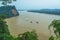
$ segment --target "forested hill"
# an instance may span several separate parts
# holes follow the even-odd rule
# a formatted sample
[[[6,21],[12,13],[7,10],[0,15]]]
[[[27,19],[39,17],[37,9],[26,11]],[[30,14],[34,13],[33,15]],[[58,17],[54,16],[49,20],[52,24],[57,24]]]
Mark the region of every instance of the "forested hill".
[[[60,15],[60,9],[42,9],[40,10],[28,10],[28,12],[32,12],[43,13],[52,14],[56,15]]]
[[[15,7],[16,6],[1,6],[0,9],[0,15],[6,15],[7,17],[8,18],[16,16],[20,15],[19,14]]]

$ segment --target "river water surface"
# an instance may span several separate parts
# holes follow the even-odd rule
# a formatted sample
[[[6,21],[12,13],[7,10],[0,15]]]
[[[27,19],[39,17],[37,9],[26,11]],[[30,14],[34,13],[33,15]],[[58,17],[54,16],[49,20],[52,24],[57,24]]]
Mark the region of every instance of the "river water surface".
[[[48,39],[50,35],[48,28],[48,26],[51,22],[52,20],[56,19],[60,19],[60,16],[56,15],[52,15],[41,13],[36,13],[23,11],[20,11],[19,14],[21,15],[7,19],[6,20],[9,27],[9,32],[10,30],[11,35],[16,36],[19,34],[23,33],[27,31],[29,31],[36,30],[36,31],[38,35],[38,39],[41,40],[48,40]]]

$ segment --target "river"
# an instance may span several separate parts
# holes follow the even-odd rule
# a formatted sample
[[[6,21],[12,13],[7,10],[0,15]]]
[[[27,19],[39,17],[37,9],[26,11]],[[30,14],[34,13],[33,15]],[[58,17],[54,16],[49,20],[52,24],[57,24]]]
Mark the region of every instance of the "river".
[[[48,40],[48,39],[50,35],[48,28],[49,24],[53,21],[52,20],[56,19],[60,19],[60,16],[56,15],[52,15],[43,13],[36,13],[24,11],[19,11],[19,14],[21,15],[7,19],[6,20],[9,27],[8,27],[11,34],[11,35],[16,36],[19,34],[23,33],[27,31],[29,31],[36,30],[36,31],[38,35],[38,39],[41,40]]]

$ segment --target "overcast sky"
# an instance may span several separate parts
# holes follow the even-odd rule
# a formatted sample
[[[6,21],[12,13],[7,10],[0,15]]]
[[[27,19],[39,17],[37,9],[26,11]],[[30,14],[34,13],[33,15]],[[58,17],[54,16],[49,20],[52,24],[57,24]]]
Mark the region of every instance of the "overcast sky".
[[[53,9],[51,8],[55,9],[60,8],[60,0],[16,0],[18,1],[11,3],[16,6],[17,9],[39,9],[46,8],[44,9],[48,8]]]

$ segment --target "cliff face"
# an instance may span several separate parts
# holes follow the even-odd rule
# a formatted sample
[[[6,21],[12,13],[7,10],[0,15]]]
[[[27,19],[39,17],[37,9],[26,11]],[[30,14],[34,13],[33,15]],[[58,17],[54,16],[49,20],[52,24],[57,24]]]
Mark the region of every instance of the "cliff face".
[[[18,16],[19,14],[15,7],[16,6],[1,6],[0,9],[0,16],[2,14],[7,16],[7,18],[14,17],[14,16]]]

